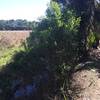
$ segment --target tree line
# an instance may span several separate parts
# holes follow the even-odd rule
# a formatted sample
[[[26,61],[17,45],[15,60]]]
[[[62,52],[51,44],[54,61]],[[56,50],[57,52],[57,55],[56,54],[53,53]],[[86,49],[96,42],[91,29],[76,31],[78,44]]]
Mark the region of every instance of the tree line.
[[[11,19],[13,20],[0,20],[0,30],[32,30],[32,28],[35,24],[35,21],[30,21],[19,19],[15,20]]]

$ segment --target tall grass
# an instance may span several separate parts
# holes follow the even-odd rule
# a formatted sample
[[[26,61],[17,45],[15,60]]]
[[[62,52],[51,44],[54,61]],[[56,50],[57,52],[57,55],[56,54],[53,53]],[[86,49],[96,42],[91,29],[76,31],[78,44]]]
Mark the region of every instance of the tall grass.
[[[21,51],[24,51],[24,47],[22,46],[18,47],[15,47],[3,49],[0,51],[0,53],[2,53],[0,57],[0,68],[1,70],[3,66],[12,61],[13,61],[12,57],[17,53]]]

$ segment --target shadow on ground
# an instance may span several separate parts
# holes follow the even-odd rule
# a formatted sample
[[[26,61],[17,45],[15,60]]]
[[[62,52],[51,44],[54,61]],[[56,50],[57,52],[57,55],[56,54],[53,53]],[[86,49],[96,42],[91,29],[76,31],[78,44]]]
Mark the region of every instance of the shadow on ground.
[[[28,51],[26,52],[21,51],[21,52],[16,54],[13,58],[13,61],[7,65],[3,67],[3,68],[0,72],[0,100],[33,100],[34,97],[34,100],[50,100],[51,96],[52,97],[51,93],[55,92],[56,85],[54,81],[54,76],[50,69],[49,71],[49,66],[47,62],[45,62],[47,58],[46,57],[47,50],[43,48],[41,50],[39,49],[31,50],[29,53]],[[50,97],[49,99],[49,95],[51,95]]]

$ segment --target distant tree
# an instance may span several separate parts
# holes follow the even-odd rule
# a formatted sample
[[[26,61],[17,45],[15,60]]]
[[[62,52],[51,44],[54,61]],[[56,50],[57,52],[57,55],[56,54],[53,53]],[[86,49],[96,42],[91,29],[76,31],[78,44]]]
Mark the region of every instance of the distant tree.
[[[36,22],[34,21],[29,21],[20,19],[16,20],[12,20],[14,19],[10,20],[0,20],[0,30],[32,30],[33,24],[34,26]]]

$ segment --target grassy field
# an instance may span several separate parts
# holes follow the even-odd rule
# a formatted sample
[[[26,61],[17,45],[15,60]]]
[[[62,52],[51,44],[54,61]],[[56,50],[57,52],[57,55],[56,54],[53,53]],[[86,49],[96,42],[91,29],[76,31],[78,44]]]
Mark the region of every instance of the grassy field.
[[[16,52],[18,52],[25,49],[24,48],[24,47],[20,45],[26,40],[27,36],[28,38],[31,31],[0,31],[0,68],[1,70],[2,66],[10,62],[14,54],[16,54]]]
[[[21,43],[30,35],[28,34],[32,31],[0,31],[0,47],[4,48],[7,47],[12,47],[18,45],[19,47],[20,43]]]

